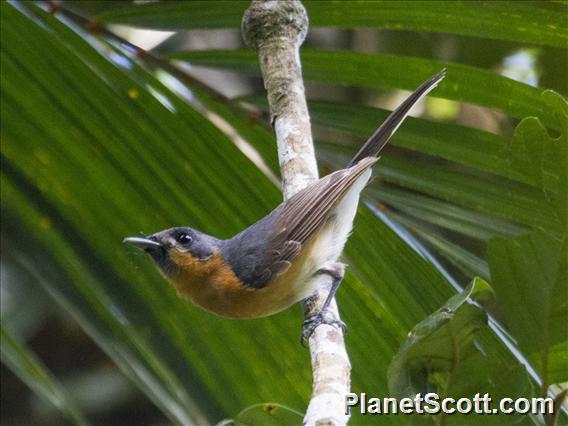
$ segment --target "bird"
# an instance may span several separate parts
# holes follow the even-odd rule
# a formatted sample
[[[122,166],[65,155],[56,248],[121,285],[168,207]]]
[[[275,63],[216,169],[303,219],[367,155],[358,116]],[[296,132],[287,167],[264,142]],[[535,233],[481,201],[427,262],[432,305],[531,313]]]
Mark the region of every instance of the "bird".
[[[407,116],[414,105],[436,87],[445,78],[445,68],[424,82],[395,109],[365,143],[345,168],[334,172],[312,183],[283,202],[261,219],[229,239],[220,239],[190,227],[174,227],[143,237],[127,237],[123,241],[146,252],[166,279],[174,286],[179,296],[210,312],[232,319],[253,319],[273,315],[313,295],[320,273],[331,276],[330,290],[319,312],[304,321],[301,338],[304,343],[321,323],[345,327],[342,322],[328,315],[327,310],[344,276],[345,264],[338,261],[351,232],[361,193],[370,180],[373,166],[379,159],[380,152]]]

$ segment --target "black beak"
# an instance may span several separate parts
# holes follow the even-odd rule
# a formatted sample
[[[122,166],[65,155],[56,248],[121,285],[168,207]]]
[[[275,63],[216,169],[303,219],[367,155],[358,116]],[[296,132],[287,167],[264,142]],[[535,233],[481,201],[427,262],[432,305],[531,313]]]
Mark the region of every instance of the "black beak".
[[[164,247],[160,243],[152,239],[147,238],[133,237],[127,237],[122,241],[132,245],[142,250],[147,251],[151,251],[155,249]]]

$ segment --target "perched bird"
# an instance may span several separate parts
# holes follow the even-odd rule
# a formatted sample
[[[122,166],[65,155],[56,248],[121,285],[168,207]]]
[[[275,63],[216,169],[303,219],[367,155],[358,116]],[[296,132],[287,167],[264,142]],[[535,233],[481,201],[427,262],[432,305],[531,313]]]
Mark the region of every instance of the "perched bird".
[[[331,290],[319,313],[304,322],[303,342],[321,322],[334,323],[324,315],[344,275],[344,265],[338,261],[352,228],[361,192],[369,181],[373,164],[377,162],[379,153],[416,103],[434,88],[445,76],[444,69],[417,88],[387,119],[369,139],[345,168],[330,174],[306,187],[275,208],[272,212],[230,239],[221,240],[189,227],[175,227],[144,237],[128,237],[123,240],[148,253],[167,280],[173,284],[178,294],[204,309],[229,318],[248,319],[270,316],[314,294],[317,274],[329,274],[332,278]]]

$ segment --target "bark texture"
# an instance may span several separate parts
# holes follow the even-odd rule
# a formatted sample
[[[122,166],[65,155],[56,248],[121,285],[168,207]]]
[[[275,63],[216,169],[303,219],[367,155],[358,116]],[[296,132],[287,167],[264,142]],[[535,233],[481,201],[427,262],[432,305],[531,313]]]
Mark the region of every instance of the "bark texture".
[[[306,36],[308,25],[307,13],[300,1],[253,0],[242,21],[242,33],[247,44],[257,50],[269,104],[271,121],[276,133],[284,199],[286,199],[318,179],[318,173],[302,76],[299,49]],[[304,420],[306,426],[345,425],[350,417],[345,414],[345,395],[350,392],[350,363],[345,347],[342,331],[335,327],[323,324],[317,328],[309,340],[313,377],[313,393]],[[318,293],[303,305],[305,318],[319,310],[329,291],[331,280],[329,276],[322,274],[315,278],[318,282]],[[328,311],[339,319],[337,304],[333,301]]]

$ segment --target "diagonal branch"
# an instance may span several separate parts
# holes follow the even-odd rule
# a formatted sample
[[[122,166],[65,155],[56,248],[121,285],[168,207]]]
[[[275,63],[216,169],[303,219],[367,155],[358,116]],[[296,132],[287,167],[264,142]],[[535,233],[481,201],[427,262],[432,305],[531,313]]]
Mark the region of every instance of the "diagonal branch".
[[[284,196],[285,200],[318,179],[318,174],[313,145],[310,123],[301,71],[299,48],[307,33],[308,21],[306,12],[300,1],[253,0],[243,18],[242,30],[245,41],[257,50],[269,104],[272,123],[276,133]],[[350,392],[350,363],[345,347],[342,330],[323,323],[314,332],[309,340],[313,377],[313,392],[304,421],[304,425],[345,425],[349,418],[345,413],[345,395]],[[317,277],[319,281],[317,294],[304,304],[304,317],[308,318],[319,310],[329,292],[331,280],[328,275],[323,274]],[[329,307],[329,312],[339,319],[335,300]]]

